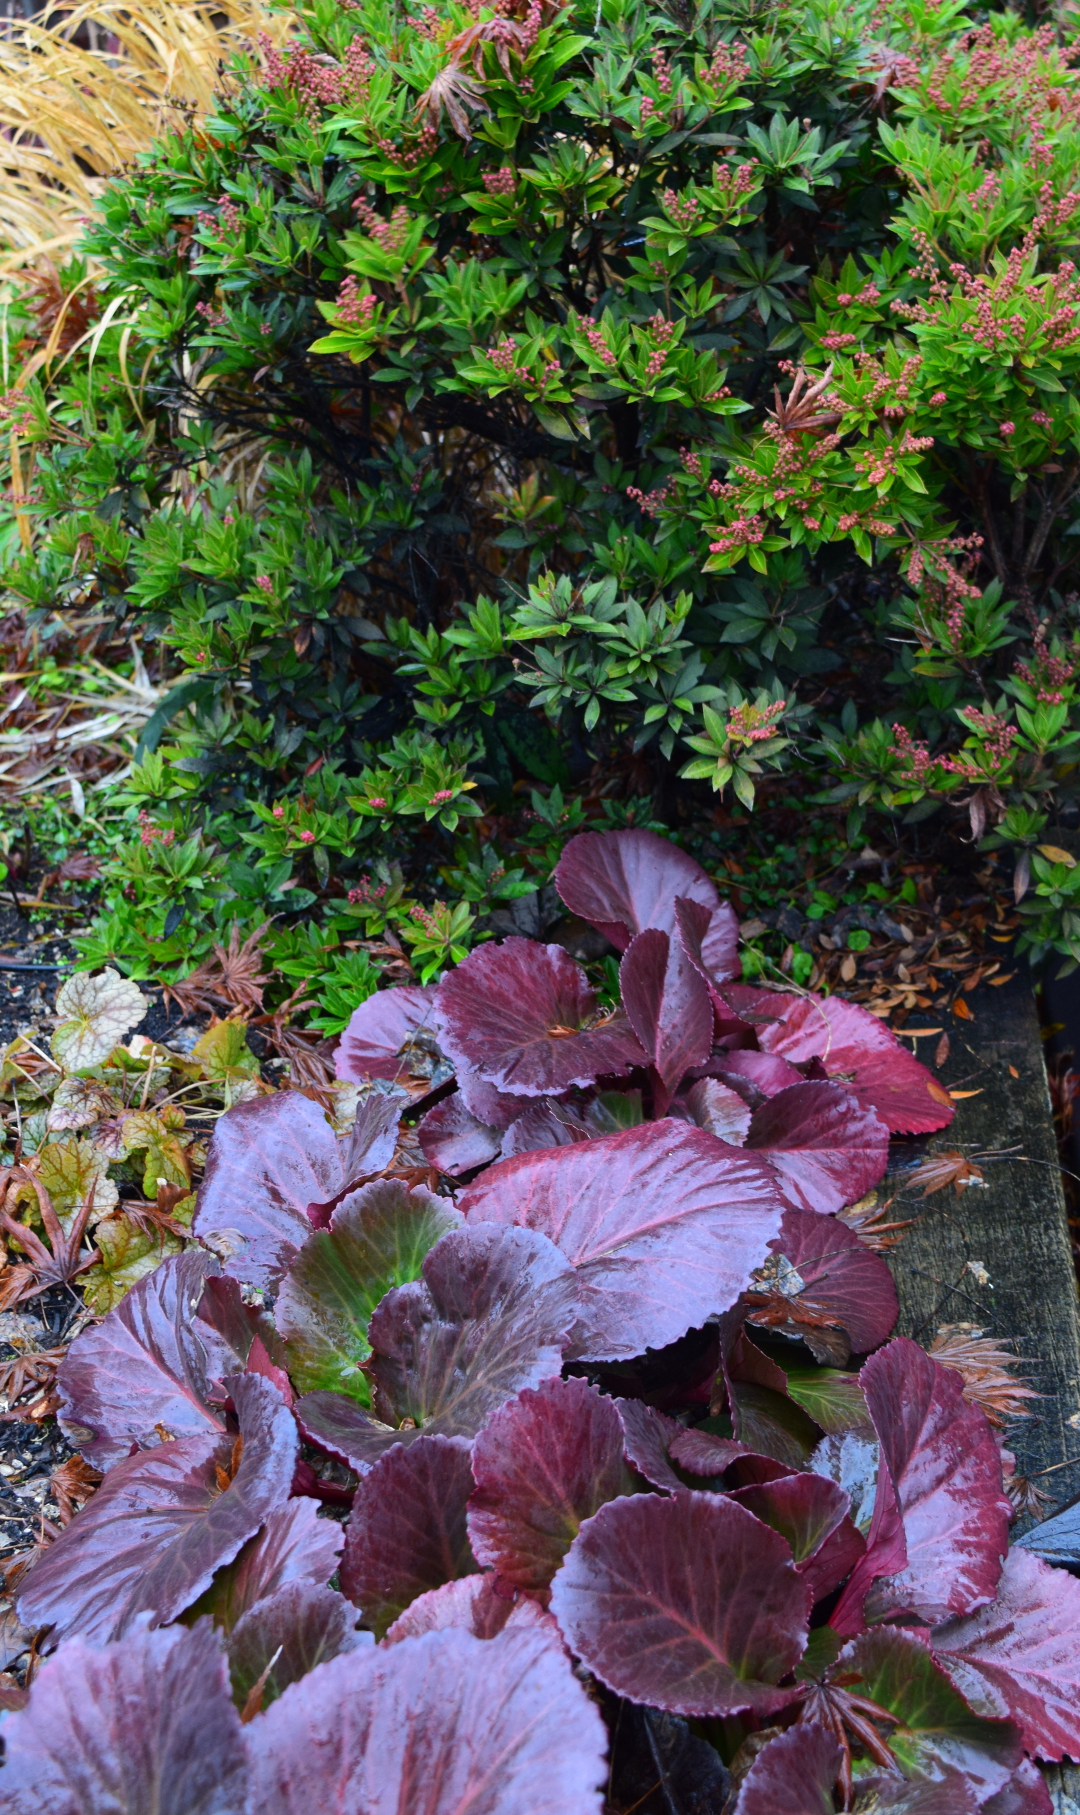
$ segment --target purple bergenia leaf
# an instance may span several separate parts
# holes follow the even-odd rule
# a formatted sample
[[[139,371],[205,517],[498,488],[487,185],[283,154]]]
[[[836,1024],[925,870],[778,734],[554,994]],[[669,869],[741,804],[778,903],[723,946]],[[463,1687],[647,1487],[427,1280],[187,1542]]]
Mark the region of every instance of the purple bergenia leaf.
[[[373,1079],[396,1080],[410,1076],[410,1043],[415,1036],[431,1029],[434,988],[408,985],[374,992],[354,1011],[343,1033],[335,1055],[335,1073],[339,1080],[361,1084]]]
[[[891,1133],[929,1133],[950,1123],[955,1109],[942,1087],[885,1026],[868,1011],[839,997],[799,996],[736,984],[725,986],[724,995],[736,1013],[752,1021],[762,1050],[797,1064],[818,1057],[829,1076],[843,1080],[864,1107],[875,1110]]]
[[[470,1546],[465,1513],[473,1486],[469,1442],[462,1438],[422,1435],[408,1446],[398,1444],[380,1459],[359,1484],[348,1524],[340,1574],[342,1592],[361,1609],[367,1625],[380,1637],[417,1596],[477,1570]]]
[[[4,1763],[0,1770],[0,1797],[7,1815],[163,1815],[235,1815],[246,1809],[247,1772],[241,1723],[229,1695],[225,1655],[218,1635],[204,1621],[194,1629],[147,1630],[144,1615],[120,1642],[100,1648],[78,1639],[65,1643],[35,1676],[26,1710],[4,1717]]]
[[[687,958],[705,982],[716,1005],[723,1010],[724,1005],[718,987],[740,974],[738,921],[732,908],[724,901],[711,910],[701,902],[679,896],[675,901],[676,936]]]
[[[599,1075],[621,1073],[646,1060],[626,1017],[618,1011],[598,1019],[596,998],[582,970],[561,947],[513,937],[498,944],[482,945],[445,976],[438,988],[436,1002],[440,1043],[456,1067],[469,1068],[502,1092],[525,1097],[559,1094],[573,1087],[591,1084]]]
[[[1046,1782],[1036,1766],[1025,1758],[1004,1788],[982,1804],[982,1815],[1056,1815],[1055,1808]]]
[[[741,1095],[753,1110],[786,1089],[806,1081],[801,1071],[784,1059],[769,1053],[745,1049],[719,1053],[708,1070]]]
[[[585,1140],[596,1138],[598,1133],[607,1132],[591,1125],[569,1104],[549,1098],[542,1098],[531,1104],[506,1130],[502,1138],[501,1157],[507,1158],[545,1148],[573,1145]]]
[[[251,1807],[262,1815],[311,1815],[311,1810],[363,1811],[363,1815],[400,1815],[411,1808],[432,1815],[588,1815],[600,1815],[607,1772],[605,1727],[565,1657],[542,1632],[514,1629],[484,1641],[458,1628],[342,1656],[321,1666],[290,1687],[268,1713],[257,1717],[246,1730],[251,1768]]]
[[[306,1435],[363,1473],[393,1444],[415,1441],[418,1431],[473,1437],[496,1407],[521,1390],[558,1374],[578,1316],[580,1288],[576,1273],[552,1242],[531,1230],[476,1224],[445,1236],[424,1260],[423,1280],[388,1292],[372,1317],[368,1331],[374,1354],[367,1368],[374,1384],[374,1417],[340,1394],[322,1390],[307,1395],[298,1403],[297,1414]]]
[[[282,1091],[235,1106],[218,1119],[210,1145],[205,1176],[199,1188],[194,1233],[210,1245],[229,1250],[224,1270],[241,1281],[264,1287],[273,1286],[313,1228],[309,1210],[326,1209],[362,1171],[379,1172],[393,1156],[397,1111],[388,1098],[367,1130],[373,1138],[365,1154],[335,1134],[320,1106],[298,1092]]]
[[[583,1525],[552,1585],[552,1610],[570,1647],[609,1688],[634,1700],[692,1716],[721,1715],[749,1709],[762,1716],[785,1705],[791,1693],[775,1686],[803,1655],[811,1599],[785,1540],[727,1497],[686,1490],[670,1496],[639,1494],[610,1501]]]
[[[495,1412],[473,1443],[472,1469],[476,1484],[470,1503],[467,1527],[477,1561],[513,1585],[534,1591],[546,1588],[583,1522],[608,1500],[632,1490],[633,1483],[623,1461],[623,1430],[616,1404],[582,1379],[548,1380],[538,1388],[526,1390]]]
[[[311,1233],[289,1267],[275,1305],[275,1320],[286,1343],[287,1368],[300,1392],[328,1388],[370,1405],[369,1383],[359,1367],[370,1355],[368,1328],[372,1313],[389,1290],[419,1277],[425,1257],[440,1238],[463,1222],[451,1203],[419,1187],[411,1190],[402,1179],[378,1179],[346,1195],[336,1206],[327,1229]]]
[[[849,1497],[830,1479],[811,1473],[794,1473],[771,1481],[734,1489],[731,1497],[782,1536],[788,1544],[797,1567],[807,1562],[839,1527],[849,1511]]]
[[[269,1514],[258,1534],[247,1542],[233,1562],[219,1570],[206,1593],[201,1597],[197,1611],[210,1613],[217,1624],[230,1630],[247,1611],[294,1582],[324,1587],[336,1572],[344,1540],[344,1529],[331,1518],[319,1516],[317,1503],[308,1497],[292,1498]]]
[[[616,1399],[614,1403],[619,1416],[623,1434],[623,1451],[626,1461],[646,1480],[655,1486],[668,1491],[676,1491],[685,1485],[674,1471],[669,1458],[671,1444],[684,1429],[678,1422],[640,1400]]]
[[[295,1422],[275,1389],[257,1375],[231,1376],[225,1383],[236,1405],[242,1442],[228,1434],[187,1437],[135,1455],[115,1466],[95,1495],[28,1571],[19,1595],[20,1616],[29,1627],[52,1626],[59,1637],[74,1634],[104,1640],[125,1632],[138,1614],[148,1610],[161,1625],[175,1619],[208,1589],[216,1571],[232,1560],[273,1511],[289,1498],[298,1449]]]
[[[709,992],[677,942],[665,932],[654,929],[635,935],[620,964],[620,988],[624,1010],[655,1074],[654,1087],[654,1113],[662,1114],[675,1088],[689,1068],[704,1063],[713,1045],[714,1013]]]
[[[195,1250],[170,1258],[138,1282],[100,1324],[75,1338],[59,1370],[61,1424],[70,1441],[97,1467],[107,1469],[137,1449],[158,1445],[162,1428],[172,1437],[224,1432],[226,1420],[221,1405],[210,1402],[211,1384],[244,1367],[254,1332],[255,1318],[241,1305],[238,1285],[232,1279],[219,1281],[235,1299],[237,1348],[198,1314],[208,1278],[221,1274],[218,1260],[207,1253]]]
[[[982,1409],[965,1400],[961,1376],[936,1362],[914,1342],[901,1337],[870,1358],[861,1371],[860,1382],[879,1437],[904,1536],[906,1566],[889,1573],[874,1589],[875,1605],[883,1611],[903,1609],[930,1623],[970,1612],[994,1599],[1008,1545],[1009,1503],[1003,1492],[1000,1451]],[[872,1562],[873,1542],[869,1543],[867,1563]]]
[[[1006,1558],[996,1598],[973,1613],[935,1628],[930,1638],[934,1654],[957,1688],[981,1712],[1011,1717],[1019,1725],[1026,1752],[1049,1761],[1080,1758],[1080,1581],[1021,1550],[1013,1549]]]
[[[229,1668],[234,1701],[242,1710],[252,1690],[261,1685],[260,1706],[264,1708],[279,1697],[286,1687],[326,1660],[374,1644],[373,1635],[357,1631],[357,1611],[342,1595],[326,1588],[295,1580],[242,1615],[228,1639]]]
[[[765,1307],[748,1311],[748,1319],[783,1329],[789,1335],[808,1334],[815,1316],[831,1318],[847,1333],[852,1351],[865,1354],[887,1340],[898,1316],[898,1301],[892,1275],[881,1257],[865,1247],[851,1229],[835,1219],[800,1210],[786,1211],[778,1235],[770,1245],[774,1254],[787,1263],[794,1273],[778,1268],[769,1283],[771,1292]]]
[[[743,1456],[752,1454],[745,1444],[700,1429],[680,1427],[669,1446],[669,1453],[673,1461],[688,1472],[701,1477],[712,1477],[721,1474],[735,1461]]]
[[[861,1106],[847,1090],[833,1083],[803,1082],[777,1093],[754,1112],[744,1146],[767,1159],[776,1172],[782,1197],[794,1208],[828,1215],[865,1195],[883,1176],[888,1162],[888,1130],[876,1113]]]
[[[583,1353],[602,1360],[630,1357],[671,1342],[737,1301],[779,1227],[779,1201],[766,1166],[691,1126],[667,1118],[579,1145],[524,1155],[497,1164],[464,1191],[458,1201],[468,1220],[495,1220],[539,1229],[559,1245],[589,1290],[581,1313],[586,1330]]]
[[[601,931],[621,953],[635,935],[652,927],[674,935],[676,928],[676,898],[683,897],[714,911],[722,905],[716,887],[699,864],[666,839],[648,831],[629,829],[600,834],[588,832],[573,837],[564,848],[553,879],[565,906]]]
[[[735,1437],[752,1451],[773,1459],[788,1471],[805,1469],[818,1440],[818,1428],[798,1403],[787,1393],[787,1375],[756,1346],[743,1328],[737,1327],[732,1338],[725,1338],[721,1358],[721,1370]]]
[[[502,1141],[501,1129],[478,1120],[467,1107],[462,1094],[458,1091],[426,1113],[418,1125],[417,1137],[426,1160],[444,1175],[457,1176],[487,1164],[499,1155]]]
[[[934,1659],[922,1637],[885,1626],[861,1636],[841,1652],[833,1671],[846,1688],[854,1678],[860,1693],[887,1711],[897,1723],[887,1742],[903,1769],[914,1777],[939,1778],[950,1767],[969,1779],[981,1799],[1000,1791],[1021,1762],[1022,1750],[1017,1728],[1009,1721],[988,1719],[973,1711]]]
[[[944,1769],[938,1779],[913,1781],[893,1774],[883,1775],[872,1774],[859,1780],[861,1805],[878,1815],[982,1815],[994,1808],[996,1799],[984,1803],[968,1779],[954,1769]]]
[[[386,1634],[384,1643],[391,1644],[432,1632],[460,1628],[481,1639],[491,1639],[508,1627],[512,1629],[526,1628],[545,1635],[555,1644],[561,1646],[561,1637],[554,1621],[529,1595],[519,1593],[499,1580],[493,1572],[463,1577],[419,1596],[394,1623]]]
[[[742,1146],[750,1127],[752,1111],[740,1094],[729,1086],[710,1077],[697,1081],[674,1106],[672,1113],[680,1113],[682,1104],[690,1118],[696,1125],[731,1145]]]
[[[843,1752],[835,1736],[822,1726],[808,1723],[794,1727],[770,1740],[756,1756],[741,1785],[733,1815],[798,1815],[834,1815],[833,1787],[839,1772]]]

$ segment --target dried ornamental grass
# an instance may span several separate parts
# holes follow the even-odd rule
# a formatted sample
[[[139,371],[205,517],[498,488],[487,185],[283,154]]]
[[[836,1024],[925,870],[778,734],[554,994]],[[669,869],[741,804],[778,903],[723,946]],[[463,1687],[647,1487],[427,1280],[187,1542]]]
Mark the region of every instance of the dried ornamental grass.
[[[0,190],[0,242],[9,248],[0,258],[0,272],[14,270],[41,256],[61,252],[78,241],[83,216],[91,210],[108,177],[147,149],[175,118],[209,110],[222,61],[265,31],[278,42],[288,33],[288,19],[268,13],[257,0],[214,0],[214,4],[179,4],[174,0],[137,0],[122,6],[113,0],[87,0],[74,8],[49,5],[32,21],[9,21],[0,48],[0,124],[13,151]],[[89,38],[89,49],[73,41],[77,34]]]

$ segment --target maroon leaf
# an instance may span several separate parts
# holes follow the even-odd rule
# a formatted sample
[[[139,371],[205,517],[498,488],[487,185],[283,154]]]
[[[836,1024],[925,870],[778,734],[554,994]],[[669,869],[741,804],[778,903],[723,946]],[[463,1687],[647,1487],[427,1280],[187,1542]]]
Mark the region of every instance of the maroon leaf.
[[[848,1335],[853,1352],[865,1354],[887,1340],[898,1316],[898,1301],[892,1275],[882,1258],[865,1247],[845,1224],[807,1211],[787,1210],[779,1234],[770,1245],[775,1254],[787,1261],[795,1276],[776,1274],[776,1284],[782,1288],[769,1303],[777,1312],[767,1316],[750,1309],[749,1318],[786,1329],[785,1334],[800,1335],[800,1323],[819,1315],[833,1319]],[[791,1325],[790,1330],[781,1319],[785,1309]]]
[[[235,1560],[216,1574],[210,1587],[200,1601],[198,1611],[211,1613],[216,1623],[230,1630],[242,1615],[265,1599],[276,1595],[288,1585],[296,1582],[323,1587],[335,1573],[344,1541],[344,1529],[330,1518],[320,1516],[317,1503],[308,1497],[292,1498],[269,1515],[258,1534],[246,1543]]]
[[[661,930],[649,930],[637,935],[624,953],[620,967],[620,987],[624,1009],[661,1086],[653,1113],[661,1114],[677,1084],[689,1067],[703,1063],[712,1047],[714,1016],[710,996],[696,970],[689,963],[678,942]]]
[[[220,1640],[208,1625],[149,1632],[141,1620],[121,1642],[100,1649],[77,1639],[66,1644],[36,1674],[25,1711],[5,1716],[3,1727],[5,1761],[0,1771],[5,1815],[145,1815],[227,1815],[246,1807],[246,1768],[241,1723],[229,1695],[225,1659]]]
[[[849,1515],[837,1527],[814,1554],[799,1566],[811,1592],[812,1601],[816,1602],[833,1593],[852,1573],[860,1563],[866,1551],[865,1538]]]
[[[1035,1765],[1025,1758],[1007,1785],[995,1795],[982,1804],[982,1815],[1055,1815],[1054,1806],[1045,1780]]]
[[[472,1464],[476,1485],[469,1507],[468,1526],[473,1551],[481,1565],[491,1567],[508,1582],[534,1591],[546,1588],[580,1527],[605,1502],[632,1489],[632,1481],[623,1462],[623,1428],[615,1404],[582,1379],[549,1380],[535,1390],[527,1390],[495,1412],[474,1442]]]
[[[418,1125],[417,1138],[426,1159],[442,1173],[457,1176],[486,1164],[499,1155],[502,1137],[500,1130],[482,1122],[471,1113],[459,1091],[429,1110]]]
[[[731,1145],[743,1146],[750,1126],[752,1112],[742,1096],[728,1085],[711,1078],[704,1078],[692,1085],[684,1099],[687,1111],[696,1125]]]
[[[741,1094],[753,1110],[783,1090],[806,1081],[800,1071],[786,1060],[769,1053],[750,1050],[736,1050],[722,1053],[711,1068],[722,1081]]]
[[[555,1623],[531,1597],[517,1593],[490,1572],[464,1577],[418,1596],[388,1630],[384,1643],[391,1644],[431,1632],[460,1628],[481,1639],[490,1639],[508,1627],[512,1629],[524,1628],[543,1633],[556,1645],[561,1645],[561,1638]]]
[[[325,1587],[294,1581],[244,1614],[235,1627],[227,1643],[233,1698],[242,1710],[251,1691],[260,1686],[260,1706],[264,1708],[279,1697],[286,1687],[326,1660],[375,1643],[371,1635],[357,1631],[357,1611],[343,1596]]]
[[[481,946],[445,977],[438,987],[436,1003],[440,1043],[455,1065],[469,1068],[502,1092],[518,1096],[541,1096],[591,1084],[601,1073],[618,1073],[644,1063],[644,1053],[621,1012],[596,1019],[596,998],[584,974],[562,947],[513,937],[500,943]]]
[[[669,1452],[673,1460],[689,1473],[703,1477],[712,1477],[723,1473],[736,1459],[751,1453],[743,1443],[733,1439],[724,1438],[703,1430],[681,1428],[670,1444]]]
[[[589,1291],[581,1312],[586,1329],[583,1352],[595,1359],[630,1357],[671,1342],[736,1301],[778,1227],[778,1200],[764,1164],[724,1145],[703,1131],[667,1118],[578,1145],[520,1156],[496,1165],[462,1193],[459,1203],[467,1218],[522,1224],[546,1233],[572,1261]]]
[[[865,1195],[883,1176],[888,1162],[888,1129],[875,1113],[860,1106],[846,1090],[832,1083],[801,1082],[777,1093],[754,1112],[745,1146],[767,1158],[777,1174],[781,1193],[792,1208],[829,1214]]]
[[[788,1393],[786,1373],[758,1349],[742,1327],[736,1327],[733,1338],[724,1342],[721,1365],[735,1437],[750,1450],[784,1465],[786,1472],[804,1469],[817,1442],[819,1432],[814,1422]]]
[[[388,1098],[368,1130],[372,1140],[366,1149],[336,1136],[319,1105],[298,1092],[283,1091],[235,1106],[218,1120],[210,1146],[204,1179],[199,1188],[194,1233],[210,1245],[227,1251],[226,1272],[243,1281],[264,1287],[273,1286],[311,1231],[310,1209],[326,1208],[354,1180],[365,1171],[379,1172],[393,1155],[396,1112]]]
[[[731,1497],[782,1536],[789,1545],[796,1567],[807,1562],[840,1526],[849,1510],[849,1498],[832,1480],[810,1473],[796,1473],[768,1482],[735,1489]]]
[[[463,1438],[423,1435],[407,1447],[399,1444],[381,1458],[359,1484],[348,1525],[340,1574],[342,1592],[361,1609],[367,1624],[380,1637],[407,1606],[421,1594],[475,1571],[476,1565],[469,1544],[465,1511],[473,1488],[469,1443]]]
[[[567,1146],[596,1137],[597,1132],[608,1132],[590,1126],[571,1105],[544,1097],[532,1104],[507,1127],[502,1139],[501,1156],[507,1158],[548,1147]]]
[[[565,1658],[543,1633],[511,1629],[487,1641],[455,1628],[339,1657],[309,1673],[247,1728],[251,1775],[251,1807],[262,1815],[310,1815],[313,1809],[363,1810],[364,1815],[397,1815],[411,1808],[432,1815],[600,1815],[606,1751],[604,1725]]]
[[[235,1280],[219,1280],[234,1302],[237,1347],[198,1314],[207,1279],[221,1272],[214,1256],[194,1250],[168,1259],[136,1285],[97,1327],[83,1332],[72,1344],[59,1370],[62,1426],[70,1440],[93,1465],[106,1470],[136,1449],[160,1444],[162,1429],[171,1437],[224,1432],[225,1418],[221,1405],[210,1403],[210,1384],[243,1367],[253,1338],[254,1320],[243,1308]],[[220,1301],[210,1311],[222,1323]]]
[[[738,949],[739,927],[735,913],[728,903],[722,902],[711,910],[700,901],[679,897],[674,904],[678,939],[688,959],[706,983],[718,1006],[723,1007],[718,992],[718,986],[740,974],[740,963]]]
[[[434,989],[429,987],[403,986],[375,992],[354,1011],[342,1036],[335,1055],[335,1075],[343,1081],[361,1083],[374,1079],[394,1080],[408,1076],[410,1071],[408,1044],[418,1031],[431,1029]]]
[[[946,1769],[937,1781],[913,1781],[893,1775],[873,1775],[859,1780],[861,1795],[870,1798],[868,1806],[877,1815],[920,1815],[983,1815],[994,1804],[981,1802],[970,1781],[956,1770]]]
[[[834,1815],[833,1792],[843,1753],[834,1735],[819,1725],[805,1724],[794,1727],[770,1740],[759,1752],[742,1783],[733,1815],[802,1815]]]
[[[736,984],[725,986],[724,996],[737,1013],[753,1021],[761,1048],[797,1064],[817,1057],[829,1076],[850,1081],[850,1089],[864,1107],[875,1110],[892,1133],[926,1133],[945,1127],[955,1111],[943,1088],[883,1024],[866,1010],[839,997],[804,997]]]
[[[623,1451],[625,1458],[637,1472],[653,1485],[669,1491],[676,1491],[685,1485],[673,1469],[669,1457],[671,1445],[684,1431],[678,1422],[639,1400],[616,1399],[614,1404],[619,1416],[623,1434]]]
[[[933,1361],[916,1343],[904,1338],[895,1340],[864,1364],[859,1379],[881,1443],[882,1456],[892,1484],[906,1547],[906,1566],[879,1583],[874,1594],[881,1608],[904,1609],[927,1621],[941,1621],[953,1614],[969,1613],[994,1598],[1008,1544],[1010,1506],[1002,1490],[1001,1455],[983,1411],[963,1398],[963,1381],[956,1372]]]
[[[969,1779],[981,1799],[998,1792],[1009,1781],[1023,1757],[1016,1727],[1006,1721],[986,1718],[972,1710],[935,1661],[922,1636],[883,1626],[862,1635],[840,1653],[832,1672],[842,1687],[865,1685],[858,1692],[882,1709],[895,1724],[887,1742],[903,1769],[913,1777],[939,1778],[951,1769]]]
[[[125,1632],[139,1612],[150,1611],[156,1624],[167,1624],[197,1600],[222,1565],[229,1563],[269,1516],[289,1495],[298,1448],[294,1420],[275,1390],[257,1375],[240,1375],[226,1381],[239,1416],[242,1445],[231,1436],[191,1436],[136,1455],[116,1465],[90,1501],[31,1567],[19,1596],[20,1616],[28,1626],[53,1626],[57,1637],[75,1633],[102,1640]]]
[[[1025,1750],[1042,1760],[1080,1759],[1080,1581],[1017,1548],[1006,1557],[996,1599],[969,1615],[935,1628],[930,1641],[939,1663],[973,1707],[986,1714],[1011,1717],[1020,1727]]]
[[[681,1714],[705,1716],[752,1710],[760,1716],[782,1707],[791,1695],[774,1684],[794,1666],[806,1645],[810,1598],[783,1539],[728,1498],[689,1490],[668,1497],[640,1494],[610,1501],[582,1527],[552,1585],[552,1610],[571,1649],[616,1693]]]
[[[533,1231],[478,1223],[444,1237],[426,1256],[422,1280],[388,1292],[370,1320],[369,1337],[374,1353],[368,1369],[374,1384],[374,1417],[337,1393],[317,1391],[303,1396],[296,1410],[304,1433],[363,1474],[392,1444],[415,1442],[419,1430],[472,1437],[499,1405],[522,1389],[558,1374],[578,1314],[579,1288],[576,1273],[550,1241]]]
[[[564,849],[553,877],[560,896],[569,910],[593,924],[621,953],[637,933],[653,928],[674,934],[677,896],[702,904],[711,911],[720,907],[719,893],[701,866],[670,842],[650,832],[631,829],[600,834],[583,832],[570,840]]]

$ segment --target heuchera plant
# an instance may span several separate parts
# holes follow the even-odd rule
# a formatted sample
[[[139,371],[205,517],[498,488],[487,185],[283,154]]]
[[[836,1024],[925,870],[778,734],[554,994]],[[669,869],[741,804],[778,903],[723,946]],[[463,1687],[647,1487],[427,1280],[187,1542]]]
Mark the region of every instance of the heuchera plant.
[[[101,1488],[25,1574],[17,1609],[49,1653],[24,1703],[4,1717],[3,1805],[18,1815],[154,1808],[186,1815],[343,1810],[585,1815],[629,1805],[633,1745],[646,1741],[741,1815],[849,1810],[1048,1815],[1051,1800],[1033,1761],[1080,1757],[1080,1584],[1037,1554],[1039,1533],[1010,1550],[1001,1444],[960,1374],[893,1332],[898,1300],[860,1200],[886,1169],[889,1135],[940,1129],[953,1112],[942,1090],[875,1019],[853,1005],[735,983],[737,923],[702,869],[659,837],[631,831],[572,839],[557,870],[562,899],[620,951],[621,1000],[601,1005],[565,949],[514,938],[476,951],[432,988],[387,989],[362,1003],[338,1049],[339,1075],[365,1085],[354,1133],[342,1141],[310,1098],[286,1092],[236,1106],[220,1118],[193,1227],[205,1245],[168,1260],[73,1346],[60,1374],[65,1430],[105,1473]],[[429,1170],[395,1142],[399,1114],[414,1118]]]

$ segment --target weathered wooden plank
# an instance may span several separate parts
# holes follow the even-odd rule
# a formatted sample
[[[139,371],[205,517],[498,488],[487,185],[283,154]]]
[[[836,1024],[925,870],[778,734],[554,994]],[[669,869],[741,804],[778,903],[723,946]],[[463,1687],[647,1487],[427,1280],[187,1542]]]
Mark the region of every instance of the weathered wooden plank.
[[[930,1151],[959,1148],[969,1153],[1017,1149],[1014,1154],[982,1164],[986,1185],[942,1190],[928,1198],[906,1193],[890,1214],[917,1218],[890,1256],[901,1304],[899,1331],[928,1344],[942,1323],[973,1323],[990,1334],[1015,1340],[1031,1382],[1041,1394],[1033,1416],[1010,1433],[1019,1474],[1032,1475],[1067,1460],[1078,1464],[1045,1477],[1043,1487],[1062,1501],[1080,1490],[1080,1311],[1039,1027],[1029,980],[1024,969],[998,990],[985,986],[968,998],[975,1020],[950,1023],[950,1057],[938,1075],[945,1087],[979,1093],[959,1101],[953,1125],[927,1142]],[[937,1040],[919,1041],[919,1056],[928,1061]]]
[[[1039,1026],[1029,979],[1024,969],[998,991],[986,986],[967,998],[975,1020],[949,1025],[951,1055],[938,1075],[945,1087],[979,1092],[959,1101],[954,1124],[925,1144],[932,1151],[955,1148],[971,1153],[1016,1148],[1014,1155],[982,1163],[986,1186],[941,1191],[926,1199],[906,1193],[889,1214],[917,1217],[889,1257],[902,1306],[898,1330],[928,1345],[942,1323],[972,1323],[994,1336],[1014,1339],[1031,1382],[1041,1394],[1034,1416],[1009,1432],[1018,1472],[1030,1476],[1054,1468],[1039,1484],[1058,1501],[1080,1493],[1080,1311]],[[1066,1765],[1045,1770],[1056,1815],[1080,1815],[1080,1768]],[[927,1061],[937,1041],[932,1037],[916,1046]],[[902,1189],[903,1172],[890,1176],[890,1190]]]

